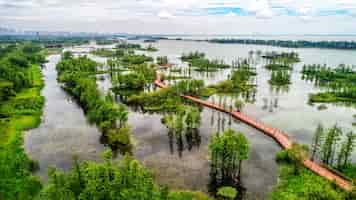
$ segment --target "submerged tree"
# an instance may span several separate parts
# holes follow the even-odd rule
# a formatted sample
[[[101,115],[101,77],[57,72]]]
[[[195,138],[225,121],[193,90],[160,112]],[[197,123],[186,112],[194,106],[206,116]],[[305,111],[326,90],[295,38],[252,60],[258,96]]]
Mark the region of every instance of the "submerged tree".
[[[212,182],[214,182],[215,186],[222,185],[235,185],[240,182],[242,165],[242,161],[248,159],[249,147],[250,147],[247,139],[242,133],[238,133],[230,129],[221,134],[214,134],[209,145],[210,154],[211,176]]]
[[[237,99],[235,102],[235,107],[239,113],[240,112],[241,112],[242,109],[244,105],[244,102],[241,100]]]
[[[183,137],[184,135],[188,144],[188,151],[194,146],[200,146],[200,137],[198,128],[199,128],[201,120],[200,112],[198,108],[189,106],[180,106],[176,113],[172,113],[165,115],[162,121],[168,129],[168,135],[171,141],[174,135],[177,143],[180,156],[184,148],[183,145]]]
[[[336,125],[334,125],[334,127],[330,129],[329,130],[325,138],[325,141],[322,147],[322,161],[326,164],[332,166],[334,161],[335,152],[336,152],[337,143],[340,139],[341,134],[342,136],[342,130]]]
[[[346,136],[346,140],[341,144],[341,148],[338,154],[337,165],[338,168],[344,167],[349,164],[351,155],[355,147],[355,142],[356,136],[353,132],[349,132]]]
[[[324,134],[324,129],[322,125],[323,124],[318,124],[318,126],[315,132],[312,143],[311,148],[312,153],[311,156],[311,160],[314,160],[318,152],[319,153],[320,153],[322,145]]]

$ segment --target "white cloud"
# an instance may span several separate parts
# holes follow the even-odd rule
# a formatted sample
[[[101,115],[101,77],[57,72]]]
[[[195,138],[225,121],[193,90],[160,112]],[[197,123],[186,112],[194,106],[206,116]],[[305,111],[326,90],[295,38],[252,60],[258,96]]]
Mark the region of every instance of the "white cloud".
[[[249,11],[255,13],[257,18],[261,18],[265,19],[270,18],[273,16],[273,12],[271,9],[271,7],[268,0],[252,0],[248,6],[245,8]]]
[[[0,26],[4,25],[30,28],[82,31],[84,30],[122,32],[171,32],[212,33],[217,31],[216,27],[219,26],[219,31],[231,33],[231,27],[242,25],[247,33],[256,32],[264,32],[266,26],[273,27],[272,31],[279,33],[290,31],[310,33],[321,31],[329,32],[336,31],[347,33],[356,33],[354,26],[356,22],[356,0],[74,0],[0,0]],[[327,12],[346,9],[348,13],[341,16],[335,14],[331,16],[317,16],[322,11]],[[242,15],[237,11],[228,9],[224,12],[216,15],[208,13],[209,9],[218,9],[224,10],[226,8],[238,8],[242,10]],[[330,30],[330,26],[337,27]],[[261,18],[270,20],[257,20]],[[239,34],[242,30],[236,30]],[[164,29],[159,27],[170,27]]]
[[[227,17],[236,17],[237,16],[236,13],[232,12],[230,12],[224,15]]]
[[[161,11],[156,15],[160,18],[163,19],[169,19],[173,18],[173,15],[169,12],[165,10],[163,10]]]

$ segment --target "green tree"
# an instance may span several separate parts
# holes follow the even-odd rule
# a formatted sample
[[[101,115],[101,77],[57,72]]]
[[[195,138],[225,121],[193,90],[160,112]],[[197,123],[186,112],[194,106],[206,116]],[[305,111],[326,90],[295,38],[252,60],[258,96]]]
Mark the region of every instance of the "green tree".
[[[323,124],[318,124],[318,126],[314,134],[311,147],[312,151],[311,160],[314,160],[318,152],[319,153],[320,153],[322,144],[323,142],[324,133],[324,129],[322,125]]]
[[[341,147],[339,153],[338,152],[337,167],[340,168],[345,166],[350,162],[350,158],[353,151],[355,147],[355,142],[356,136],[353,132],[349,132],[346,136],[346,137],[345,141],[341,144]]]
[[[326,164],[332,166],[334,161],[334,155],[336,150],[337,144],[337,143],[340,139],[341,134],[342,136],[342,131],[337,125],[333,125],[335,126],[330,129],[329,128],[327,135],[326,135],[324,143],[322,147],[322,161]]]
[[[248,141],[242,133],[238,133],[230,129],[219,135],[218,133],[213,135],[209,145],[210,156],[211,172],[215,177],[211,177],[221,183],[226,182],[233,183],[239,180],[242,166],[242,161],[248,158],[249,149],[249,145]]]
[[[237,99],[235,102],[235,107],[239,113],[240,112],[241,112],[242,109],[244,105],[244,102],[241,100]]]

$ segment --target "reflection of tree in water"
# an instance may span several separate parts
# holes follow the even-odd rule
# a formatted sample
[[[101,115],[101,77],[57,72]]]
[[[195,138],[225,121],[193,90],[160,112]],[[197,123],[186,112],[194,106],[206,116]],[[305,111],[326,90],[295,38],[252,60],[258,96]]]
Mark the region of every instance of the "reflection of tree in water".
[[[188,149],[190,151],[195,147],[199,148],[201,141],[201,137],[199,133],[199,129],[201,120],[200,112],[198,108],[190,106],[184,106],[180,109],[178,109],[178,112],[174,113],[166,114],[162,120],[168,129],[169,144],[171,153],[173,154],[175,150],[174,147],[174,141],[176,142],[178,154],[181,158],[184,149]]]
[[[263,110],[268,110],[270,112],[274,112],[277,108],[278,110],[279,104],[279,97],[271,97],[270,99],[266,98],[263,98],[263,101],[264,103],[262,107]]]
[[[175,150],[175,147],[174,142],[176,142],[178,155],[181,157],[184,150],[186,148],[190,151],[195,147],[199,148],[201,143],[201,137],[198,129],[193,129],[195,130],[188,131],[184,136],[181,134],[175,134],[171,131],[168,131],[169,142],[169,146],[171,154],[174,154]],[[186,146],[184,145],[186,142]],[[185,138],[185,143],[184,141]]]
[[[270,85],[270,93],[275,94],[273,95],[278,95],[286,93],[288,93],[290,88],[289,85],[282,85],[278,86],[274,85]]]
[[[264,110],[268,110],[269,112],[273,112],[279,108],[279,101],[280,95],[284,93],[288,93],[289,91],[289,85],[281,86],[272,86],[271,84],[270,88],[270,92],[273,95],[268,98],[267,97],[263,98],[263,104],[262,109]]]

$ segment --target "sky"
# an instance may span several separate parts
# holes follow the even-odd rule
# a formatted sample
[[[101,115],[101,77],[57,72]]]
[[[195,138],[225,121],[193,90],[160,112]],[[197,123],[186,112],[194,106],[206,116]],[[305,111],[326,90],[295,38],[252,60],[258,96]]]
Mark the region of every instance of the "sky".
[[[356,34],[356,0],[0,0],[0,27],[13,28],[25,30],[54,31],[124,33],[147,34]]]

